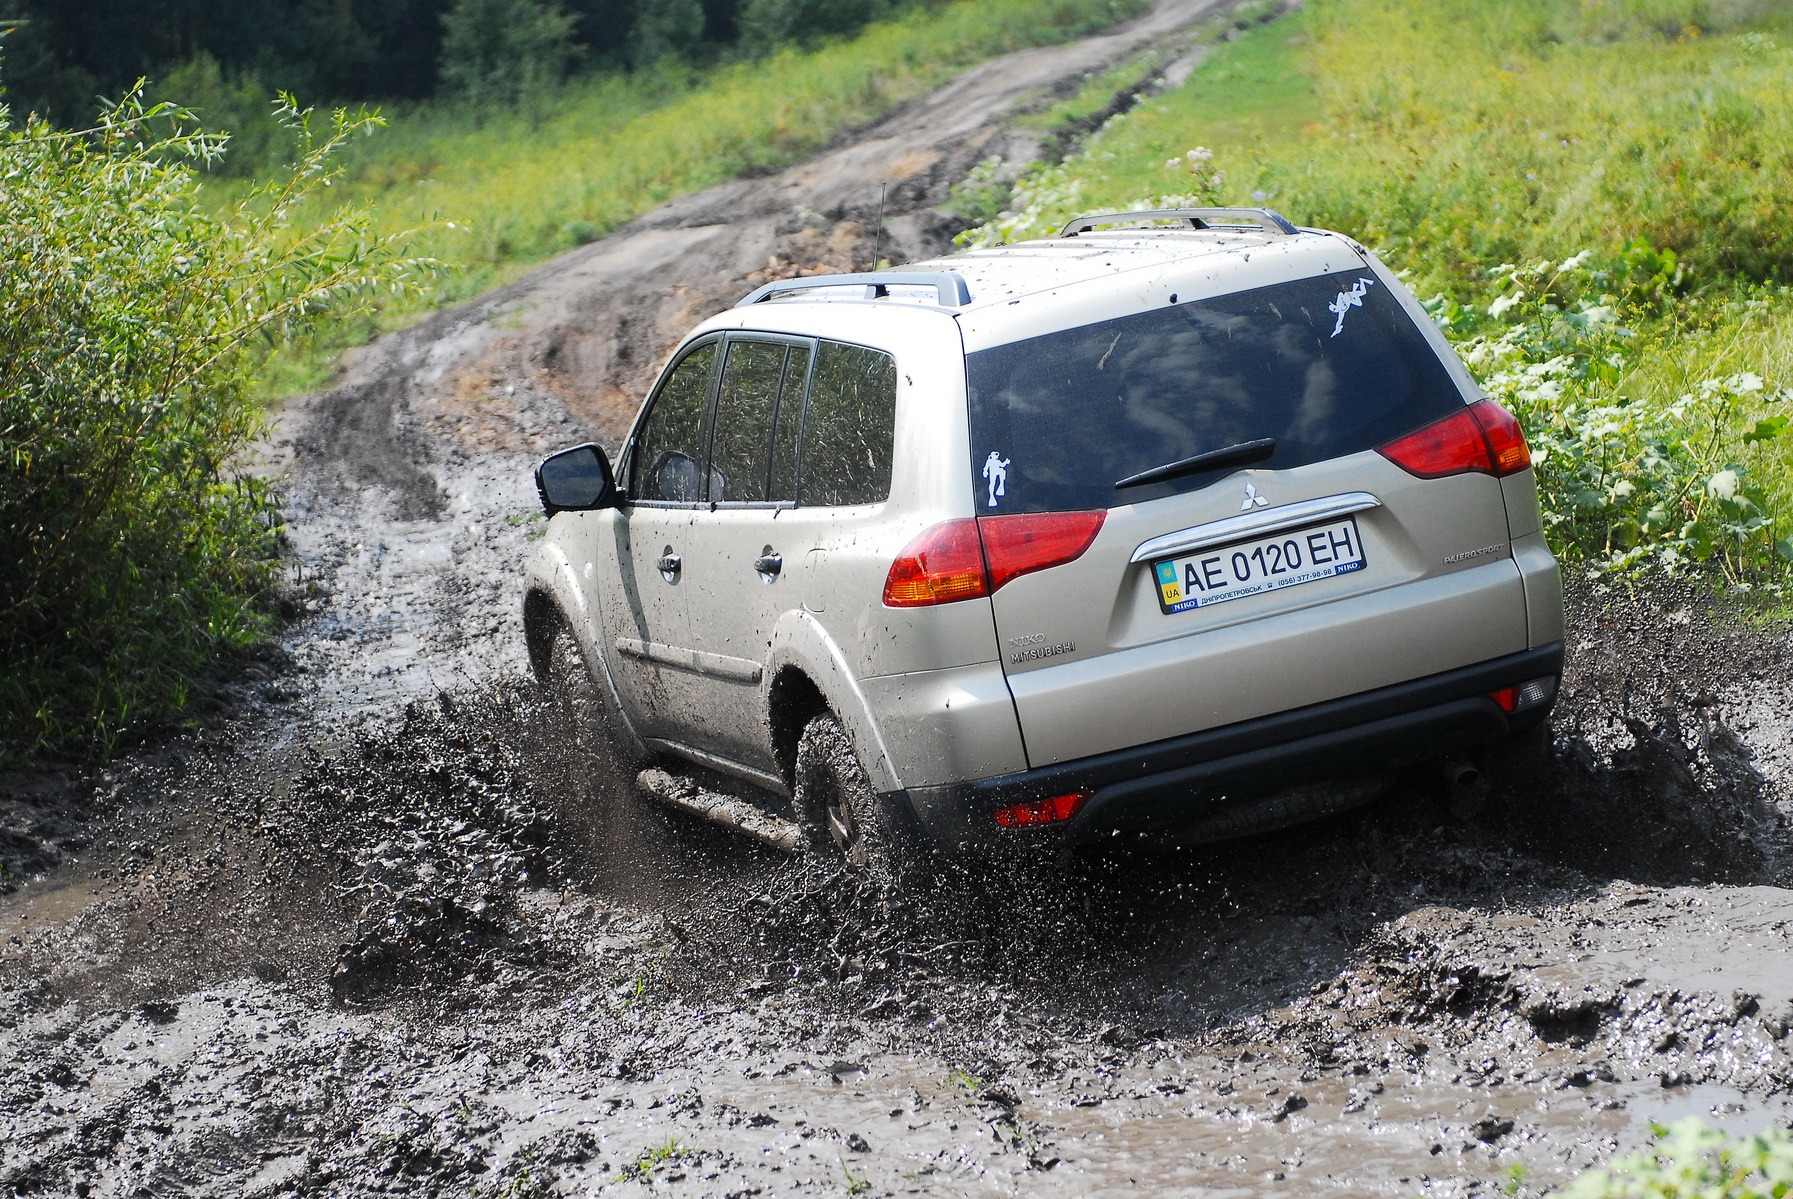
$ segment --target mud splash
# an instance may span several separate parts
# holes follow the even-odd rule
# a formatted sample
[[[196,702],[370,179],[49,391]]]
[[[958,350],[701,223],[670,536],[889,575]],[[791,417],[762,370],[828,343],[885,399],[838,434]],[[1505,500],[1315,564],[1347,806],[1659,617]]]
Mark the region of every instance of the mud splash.
[[[1661,837],[1616,826],[1598,854],[1538,856],[1536,832],[1499,804],[1466,823],[1419,785],[1330,823],[1203,852],[1110,855],[896,892],[612,795],[551,706],[518,687],[445,695],[341,733],[327,752],[241,744],[118,780],[114,814],[98,823],[79,917],[16,933],[1,955],[0,1185],[21,1193],[563,1194],[673,1186],[691,1195],[821,1189],[1098,1194],[1150,1184],[1159,1191],[1470,1193],[1495,1186],[1516,1162],[1541,1186],[1639,1136],[1644,1121],[1696,1110],[1747,1126],[1778,1117],[1789,1076],[1792,898],[1780,887],[1715,882],[1778,869],[1771,812],[1780,785],[1750,772],[1726,737],[1625,728],[1644,744],[1606,753],[1566,743],[1515,803],[1619,801],[1651,754],[1679,762],[1680,803],[1746,815],[1680,825],[1682,886],[1649,886],[1604,868],[1615,861],[1660,862]]]

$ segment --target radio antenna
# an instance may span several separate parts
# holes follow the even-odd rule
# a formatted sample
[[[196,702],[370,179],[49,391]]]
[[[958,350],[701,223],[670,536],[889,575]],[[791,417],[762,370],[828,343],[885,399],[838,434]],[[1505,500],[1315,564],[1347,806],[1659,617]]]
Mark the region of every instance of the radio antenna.
[[[881,255],[881,248],[885,202],[885,198],[888,182],[881,182],[874,255],[871,266],[873,270],[877,270]]]

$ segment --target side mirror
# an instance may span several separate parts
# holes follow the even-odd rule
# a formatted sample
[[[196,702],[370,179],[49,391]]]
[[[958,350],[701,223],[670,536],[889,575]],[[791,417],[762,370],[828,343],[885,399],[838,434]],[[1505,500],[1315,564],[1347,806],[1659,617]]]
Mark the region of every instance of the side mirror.
[[[611,465],[598,445],[588,443],[551,455],[539,463],[535,472],[535,481],[544,512],[551,517],[560,511],[584,511],[615,507],[619,501]]]

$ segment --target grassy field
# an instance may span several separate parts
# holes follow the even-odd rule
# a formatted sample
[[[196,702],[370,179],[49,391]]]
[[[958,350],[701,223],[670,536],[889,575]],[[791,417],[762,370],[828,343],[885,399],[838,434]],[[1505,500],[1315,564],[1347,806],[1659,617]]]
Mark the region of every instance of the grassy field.
[[[1076,157],[1025,177],[1000,215],[966,240],[1009,240],[1046,233],[1079,212],[1180,202],[1266,204],[1300,222],[1347,231],[1378,251],[1431,305],[1494,395],[1521,412],[1546,463],[1540,473],[1561,546],[1596,570],[1712,563],[1734,584],[1777,585],[1793,557],[1793,436],[1779,437],[1793,371],[1793,220],[1793,9],[1750,0],[1514,0],[1494,6],[1471,0],[1318,0],[1219,45],[1186,83],[1103,127]]]
[[[485,111],[441,103],[388,112],[389,126],[354,149],[332,195],[337,203],[369,202],[380,233],[418,228],[410,250],[439,259],[446,268],[430,302],[443,303],[471,296],[558,252],[601,236],[663,201],[747,173],[786,165],[817,152],[843,131],[873,120],[943,82],[970,63],[1015,49],[1072,39],[1144,10],[1147,0],[961,0],[923,8],[845,40],[810,50],[788,49],[769,58],[700,68],[667,60],[654,70],[578,80],[561,93],[515,111]],[[325,365],[316,345],[284,353],[269,373],[266,389],[278,393],[315,385]],[[398,324],[417,310],[413,305],[387,308],[380,323]],[[221,201],[233,198],[236,184],[220,178],[210,185]],[[344,341],[367,336],[366,326],[337,331]]]

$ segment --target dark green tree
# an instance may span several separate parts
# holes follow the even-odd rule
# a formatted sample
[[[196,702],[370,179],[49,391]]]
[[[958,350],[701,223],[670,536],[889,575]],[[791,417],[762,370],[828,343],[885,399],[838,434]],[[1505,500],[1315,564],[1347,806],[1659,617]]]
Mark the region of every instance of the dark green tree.
[[[480,103],[514,103],[562,79],[578,51],[571,37],[576,21],[554,0],[458,0],[444,17],[440,85],[440,93]]]

